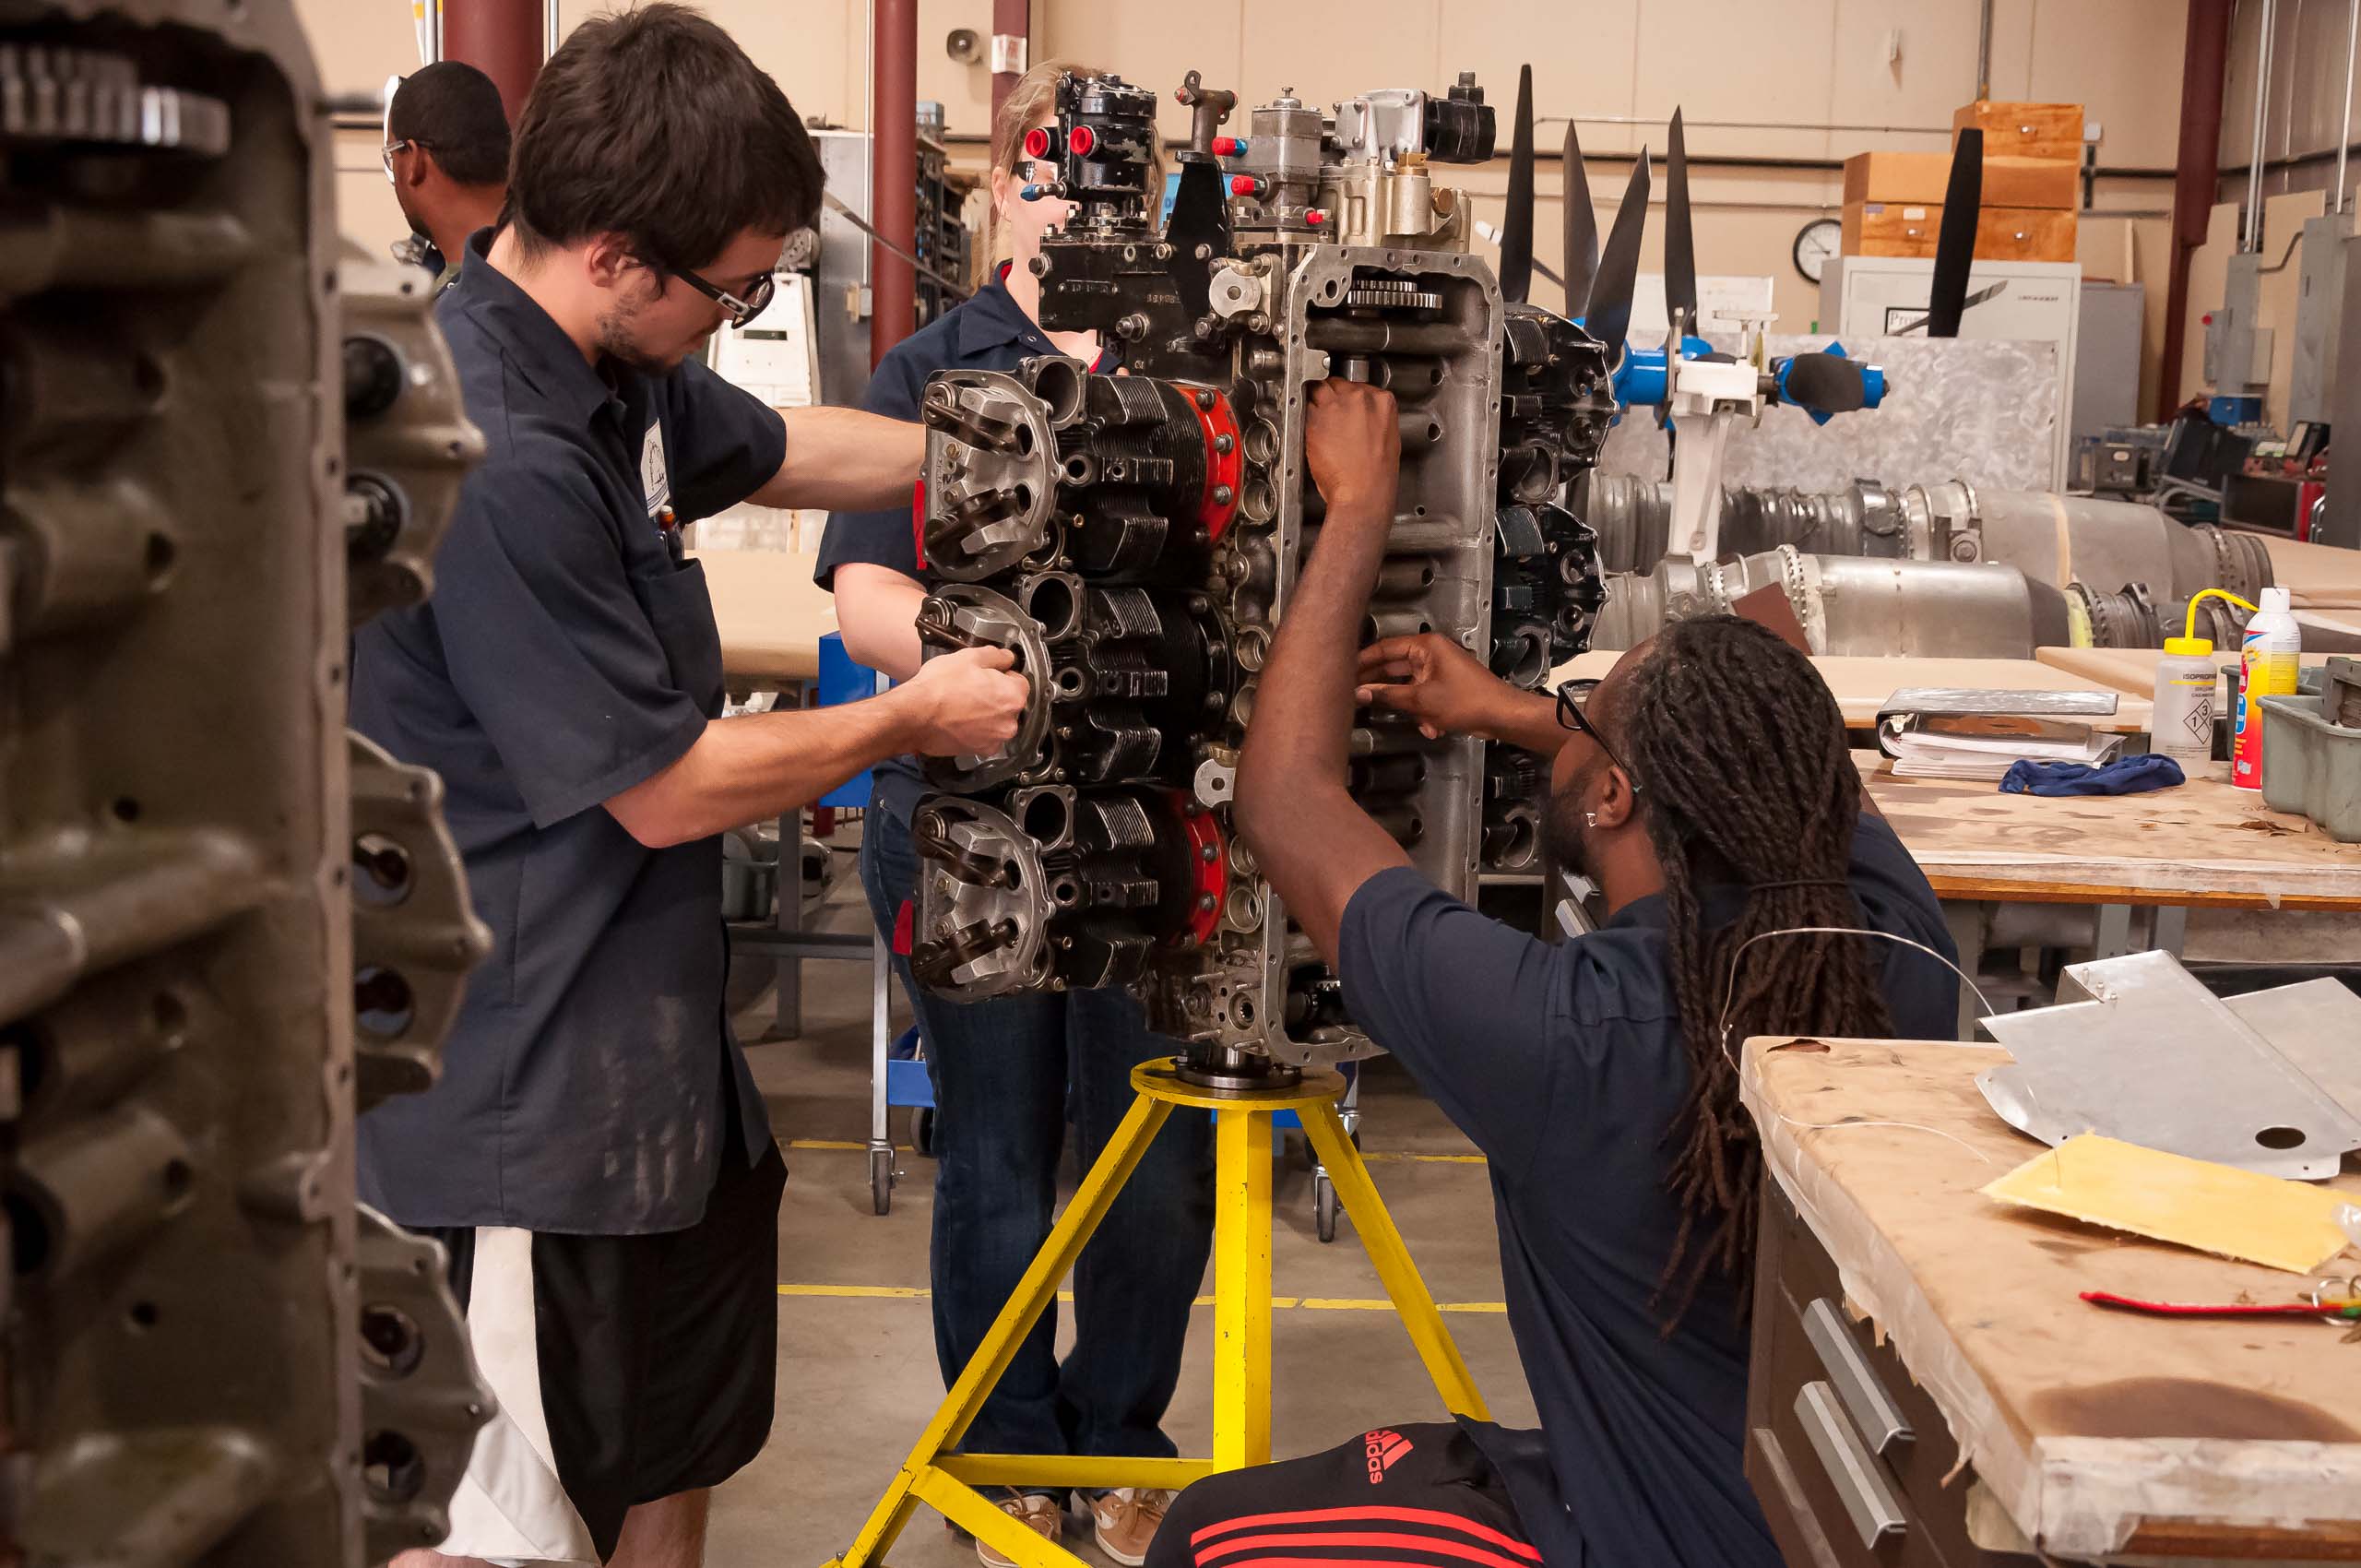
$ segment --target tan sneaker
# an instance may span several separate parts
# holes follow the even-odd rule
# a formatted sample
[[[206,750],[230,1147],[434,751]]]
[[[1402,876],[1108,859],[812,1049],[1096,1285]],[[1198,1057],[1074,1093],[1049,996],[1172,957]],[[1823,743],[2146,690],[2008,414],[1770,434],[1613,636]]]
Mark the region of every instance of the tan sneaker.
[[[1125,1568],[1143,1568],[1151,1543],[1175,1496],[1169,1490],[1124,1488],[1112,1491],[1091,1502],[1096,1544],[1106,1556]]]
[[[1063,1508],[1055,1499],[1037,1494],[1020,1494],[1004,1499],[999,1503],[1002,1509],[1045,1538],[1053,1542],[1062,1539],[1064,1519]],[[1017,1568],[1013,1562],[979,1538],[977,1544],[979,1558],[989,1568]]]

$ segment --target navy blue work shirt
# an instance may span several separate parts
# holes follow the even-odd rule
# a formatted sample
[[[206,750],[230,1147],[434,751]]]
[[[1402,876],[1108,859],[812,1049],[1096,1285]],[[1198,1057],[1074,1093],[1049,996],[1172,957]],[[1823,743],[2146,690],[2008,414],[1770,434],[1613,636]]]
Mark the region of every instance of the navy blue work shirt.
[[[1466,1423],[1505,1479],[1529,1537],[1550,1568],[1657,1568],[1670,1564],[1777,1568],[1781,1559],[1742,1472],[1750,1330],[1738,1315],[1739,1282],[1710,1274],[1673,1335],[1665,1336],[1657,1289],[1681,1215],[1667,1183],[1674,1150],[1666,1138],[1692,1082],[1671,978],[1665,899],[1634,899],[1599,931],[1551,945],[1481,915],[1401,867],[1372,875],[1351,897],[1342,921],[1338,970],[1351,1012],[1487,1155],[1495,1197],[1508,1314],[1543,1428],[1538,1434]],[[1856,832],[1849,875],[1864,923],[1956,956],[1935,895],[1891,826],[1866,813]],[[1865,939],[1899,1033],[1907,1038],[1953,1039],[1956,981],[1941,965],[1909,947]],[[1707,888],[1702,903],[1709,925],[1736,917],[1738,894]]]
[[[459,279],[434,307],[488,457],[468,479],[438,554],[432,599],[370,622],[355,636],[351,722],[398,759],[436,769],[475,909],[495,936],[492,954],[473,973],[434,1087],[384,1102],[359,1123],[359,1195],[402,1224],[623,1235],[681,1229],[700,1220],[726,1146],[756,1155],[769,1137],[767,1117],[725,1016],[720,838],[649,849],[623,829],[602,802],[679,760],[723,707],[722,652],[701,564],[682,558],[678,526],[738,504],[777,473],[786,444],[780,415],[693,361],[662,376],[588,362],[551,317],[483,255],[489,231],[470,242]]]
[[[923,387],[931,374],[946,368],[1009,372],[1027,359],[1060,352],[1006,289],[1007,264],[1001,265],[992,279],[973,296],[889,350],[873,372],[862,407],[870,412],[911,422],[919,420]],[[908,509],[832,513],[824,533],[813,580],[831,593],[837,567],[853,562],[884,566],[924,583],[929,577],[919,562],[914,520]],[[905,755],[878,765],[873,771],[872,802],[906,826],[918,799],[931,788],[914,757]],[[1110,373],[1121,361],[1112,344],[1091,368]]]

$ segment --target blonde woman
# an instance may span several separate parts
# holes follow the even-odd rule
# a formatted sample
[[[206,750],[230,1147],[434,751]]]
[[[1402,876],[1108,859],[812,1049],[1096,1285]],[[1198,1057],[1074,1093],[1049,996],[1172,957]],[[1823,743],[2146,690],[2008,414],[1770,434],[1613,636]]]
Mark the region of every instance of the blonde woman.
[[[1070,1122],[1083,1163],[1094,1160],[1131,1105],[1131,1067],[1178,1047],[1147,1030],[1138,1004],[1122,992],[1078,992],[957,1004],[922,992],[901,956],[894,961],[919,1018],[938,1106],[931,1274],[935,1339],[944,1380],[957,1376],[1050,1229],[1060,1154]],[[1034,1330],[967,1435],[971,1451],[1087,1456],[1171,1456],[1177,1451],[1159,1426],[1178,1377],[1190,1310],[1205,1271],[1211,1228],[1210,1119],[1180,1116],[1169,1121],[1075,1268],[1075,1346],[1062,1364],[1055,1354],[1054,1305]],[[1024,200],[1024,187],[1055,179],[1022,151],[1026,131],[1053,122],[1056,82],[1070,65],[1046,62],[1025,74],[994,119],[986,264],[975,296],[894,349],[874,371],[865,405],[872,412],[915,421],[925,380],[940,369],[1012,370],[1026,358],[1060,353],[1103,371],[1118,368],[1121,347],[1091,333],[1050,332],[1038,324],[1039,281],[1030,269],[1042,235],[1072,210],[1062,200]],[[854,659],[902,681],[917,671],[921,652],[913,620],[926,591],[908,509],[832,515],[815,577],[835,594],[844,641]],[[861,849],[862,880],[881,934],[893,935],[917,885],[909,812],[926,786],[913,758],[879,765]],[[1125,1490],[1079,1499],[1097,1547],[1117,1563],[1141,1565],[1170,1497],[1164,1492]],[[1049,1490],[1007,1497],[1002,1506],[1046,1538],[1058,1538],[1066,1527],[1066,1498]],[[979,1543],[983,1563],[1006,1561]]]

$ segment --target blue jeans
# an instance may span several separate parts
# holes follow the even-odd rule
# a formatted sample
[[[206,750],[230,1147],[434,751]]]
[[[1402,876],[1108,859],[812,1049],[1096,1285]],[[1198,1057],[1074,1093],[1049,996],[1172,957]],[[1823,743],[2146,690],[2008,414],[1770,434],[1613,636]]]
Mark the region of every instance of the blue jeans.
[[[937,1356],[947,1386],[976,1350],[1051,1229],[1060,1152],[1070,1113],[1085,1169],[1097,1159],[1133,1101],[1129,1072],[1141,1062],[1177,1053],[1176,1042],[1147,1030],[1140,1004],[1121,991],[1065,992],[958,1004],[917,987],[905,956],[893,962],[918,1016],[938,1108],[931,1282]],[[1075,1346],[1061,1366],[1055,1355],[1056,1302],[1041,1315],[961,1444],[971,1453],[1169,1458],[1178,1452],[1159,1425],[1178,1380],[1191,1310],[1204,1277],[1213,1229],[1211,1117],[1180,1110],[1168,1119],[1074,1267]],[[889,934],[917,884],[917,859],[908,825],[875,800],[864,824],[860,874],[880,932]]]

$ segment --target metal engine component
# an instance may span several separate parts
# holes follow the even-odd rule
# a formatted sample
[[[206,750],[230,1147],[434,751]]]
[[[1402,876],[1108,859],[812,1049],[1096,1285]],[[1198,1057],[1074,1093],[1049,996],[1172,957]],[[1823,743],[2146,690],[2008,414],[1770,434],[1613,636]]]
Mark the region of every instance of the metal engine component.
[[[1650,574],[1617,578],[1599,624],[1596,644],[1607,648],[1634,647],[1671,620],[1729,612],[1737,600],[1757,589],[1775,585],[1785,590],[1815,654],[2027,658],[2035,647],[2069,643],[2070,622],[2066,595],[2008,566],[1990,564],[1968,568],[1940,563],[1807,554],[1785,546],[1733,561],[1700,564],[1680,556],[1666,556]]]
[[[2271,561],[2259,538],[2208,525],[2187,526],[2145,505],[2044,493],[1982,491],[1957,480],[1891,493],[1870,480],[1828,493],[1734,488],[1724,492],[1723,564],[1783,548],[1807,553],[1831,581],[1859,573],[1837,564],[1847,558],[1890,559],[1939,567],[2001,566],[2016,573],[2027,587],[2004,625],[1984,619],[1994,588],[1990,578],[1940,572],[1910,574],[1911,595],[1924,608],[1904,642],[1889,644],[1868,602],[1835,600],[1828,605],[1829,651],[2028,658],[2034,645],[2010,641],[2009,629],[2024,624],[2043,635],[2057,624],[2052,600],[2062,593],[2068,641],[2102,647],[2156,647],[2182,624],[2190,600],[2206,588],[2220,587],[2252,601],[2272,580]],[[1593,472],[1577,487],[1576,508],[1596,532],[1608,570],[1644,575],[1618,581],[1617,596],[1628,599],[1605,645],[1626,646],[1655,629],[1652,606],[1674,602],[1679,588],[1650,588],[1648,573],[1662,580],[1671,498],[1670,485]],[[2217,642],[2235,643],[2244,620],[2216,599],[2199,606]]]
[[[353,612],[416,599],[460,469],[480,448],[419,297],[343,301],[357,278],[332,241],[333,152],[319,85],[290,4],[26,0],[0,18],[0,153],[8,189],[0,280],[0,1224],[7,1238],[0,1560],[55,1563],[360,1564],[434,1539],[490,1398],[479,1386],[435,1245],[364,1227],[351,1198],[355,1092],[423,1084],[462,970],[481,944],[428,778],[358,763],[343,732],[349,539]],[[355,1039],[355,1007],[390,999],[369,968],[404,981],[402,1026]],[[356,921],[354,871],[390,875],[392,896]],[[340,314],[371,347],[340,361]],[[338,409],[350,400],[352,468]]]
[[[1252,110],[1251,138],[1205,137],[1219,159],[1187,152],[1168,227],[1109,207],[1044,238],[1040,321],[1051,330],[1098,329],[1126,342],[1126,374],[1094,374],[1067,358],[1034,359],[1014,374],[940,374],[927,391],[926,560],[948,582],[927,601],[919,631],[931,652],[988,641],[1014,648],[1036,696],[1016,740],[997,757],[941,759],[914,826],[922,863],[912,964],[921,982],[962,1001],[1068,986],[1128,985],[1143,994],[1154,1027],[1182,1040],[1200,1082],[1232,1083],[1369,1051],[1331,976],[1286,918],[1229,823],[1234,767],[1268,651],[1322,516],[1303,465],[1304,415],[1312,384],[1335,374],[1389,387],[1401,406],[1403,457],[1397,515],[1365,636],[1442,631],[1529,685],[1586,643],[1601,596],[1592,537],[1563,503],[1565,486],[1591,466],[1611,414],[1606,350],[1572,322],[1503,301],[1489,268],[1459,248],[1465,200],[1431,191],[1429,164],[1489,152],[1492,113],[1466,83],[1445,98],[1381,91],[1340,103],[1333,136],[1318,113],[1288,98]],[[1525,866],[1537,837],[1532,763],[1372,714],[1353,736],[1350,787],[1434,883],[1472,897],[1478,866]],[[1099,79],[1061,88],[1062,189],[1084,187],[1076,159],[1108,144],[1106,107],[1132,104],[1129,85]]]
[[[338,270],[346,297],[342,373],[348,449],[344,481],[348,590],[351,623],[356,625],[386,609],[406,607],[422,600],[432,589],[432,554],[443,520],[451,515],[465,471],[482,458],[483,438],[465,418],[456,370],[431,316],[431,288],[419,268],[375,261],[348,244]]]

